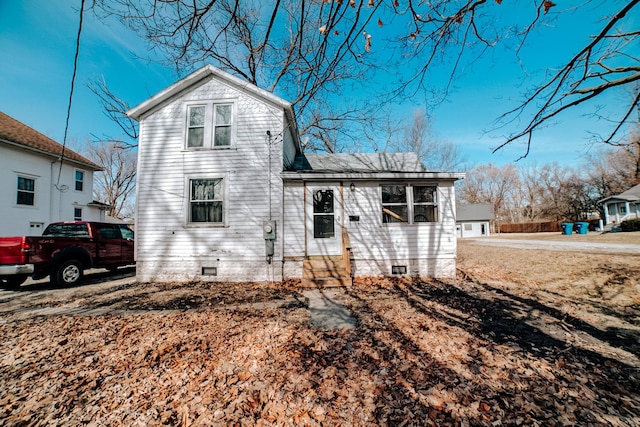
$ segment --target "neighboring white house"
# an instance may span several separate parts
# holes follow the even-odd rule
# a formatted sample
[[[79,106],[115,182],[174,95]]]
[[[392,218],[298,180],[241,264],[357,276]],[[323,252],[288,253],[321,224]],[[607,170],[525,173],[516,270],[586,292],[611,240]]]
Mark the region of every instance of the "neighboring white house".
[[[0,192],[0,218],[0,236],[19,235],[40,235],[45,227],[51,222],[81,220],[104,220],[106,205],[93,201],[93,172],[101,170],[99,166],[65,147],[61,167],[62,145],[0,111]]]
[[[457,173],[427,172],[414,154],[340,154],[304,155],[301,150],[293,110],[289,102],[212,66],[205,66],[129,111],[129,115],[140,122],[138,161],[136,235],[138,281],[259,281],[301,278],[329,283],[334,280],[345,284],[344,275],[376,275],[453,276],[455,272],[456,246],[454,181],[464,176]]]
[[[494,220],[493,207],[491,204],[456,204],[456,221],[457,233],[459,238],[490,236],[490,221]]]
[[[604,224],[618,224],[625,220],[640,218],[640,184],[639,184],[619,194],[608,197],[601,200],[597,203],[604,205],[604,212],[605,216],[604,220]]]

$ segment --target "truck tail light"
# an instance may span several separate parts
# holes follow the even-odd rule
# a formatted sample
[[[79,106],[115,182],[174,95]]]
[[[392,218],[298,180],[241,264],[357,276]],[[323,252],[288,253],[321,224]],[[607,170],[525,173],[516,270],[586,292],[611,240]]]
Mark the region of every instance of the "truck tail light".
[[[31,245],[27,242],[23,240],[21,243],[21,251],[23,252],[27,252],[31,250],[32,249]]]

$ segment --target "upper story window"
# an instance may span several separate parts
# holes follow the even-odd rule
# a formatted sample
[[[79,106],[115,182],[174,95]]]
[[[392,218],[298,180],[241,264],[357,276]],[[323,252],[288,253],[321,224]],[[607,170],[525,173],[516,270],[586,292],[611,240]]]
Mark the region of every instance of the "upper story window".
[[[233,112],[234,108],[232,103],[218,103],[212,102],[204,104],[190,105],[187,108],[187,119],[186,144],[187,148],[205,148],[228,147],[233,145],[234,130],[233,123]]]
[[[382,223],[403,223],[412,224],[424,222],[438,222],[437,205],[437,186],[427,186],[400,184],[394,184],[392,185],[382,185]]]
[[[83,191],[84,187],[84,179],[85,175],[84,171],[79,170],[75,170],[75,190],[78,191]]]
[[[24,177],[18,176],[17,185],[17,205],[23,205],[34,206],[35,198],[35,179]]]
[[[214,179],[189,179],[190,194],[189,203],[189,223],[202,223],[223,224],[223,214],[224,190],[223,179],[218,178]]]

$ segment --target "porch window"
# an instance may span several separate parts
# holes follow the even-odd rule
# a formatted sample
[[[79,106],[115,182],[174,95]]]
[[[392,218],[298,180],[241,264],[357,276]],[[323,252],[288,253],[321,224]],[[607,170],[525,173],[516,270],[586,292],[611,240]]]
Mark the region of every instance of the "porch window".
[[[432,185],[428,186],[405,184],[395,184],[393,185],[382,185],[382,219],[383,223],[402,223],[413,224],[427,222],[438,222],[437,205],[437,186]]]
[[[28,178],[19,176],[17,182],[17,205],[23,205],[34,206],[35,196],[35,179]]]
[[[407,193],[405,185],[382,185],[382,201],[383,223],[395,223],[399,222],[408,223],[408,216]]]
[[[626,215],[627,213],[627,208],[625,203],[620,203],[618,206],[618,208],[620,215]]]
[[[437,199],[437,187],[433,186],[413,186],[413,217],[414,223],[423,222],[437,222],[437,217],[436,203]]]
[[[207,103],[187,106],[186,135],[186,147],[195,149],[200,148],[223,148],[232,146],[234,138],[234,124],[233,103],[223,103],[209,102]]]
[[[192,179],[189,181],[190,193],[190,215],[189,222],[194,223],[206,223],[223,224],[223,199],[224,195],[223,180],[219,179]]]

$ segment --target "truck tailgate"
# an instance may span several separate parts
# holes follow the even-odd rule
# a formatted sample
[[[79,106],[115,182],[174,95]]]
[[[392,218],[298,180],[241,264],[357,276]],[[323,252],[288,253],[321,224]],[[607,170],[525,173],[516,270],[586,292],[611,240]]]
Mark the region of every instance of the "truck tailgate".
[[[0,240],[0,265],[5,265],[22,264],[26,262],[25,252],[23,252],[23,245],[26,240],[22,237],[2,237]]]

